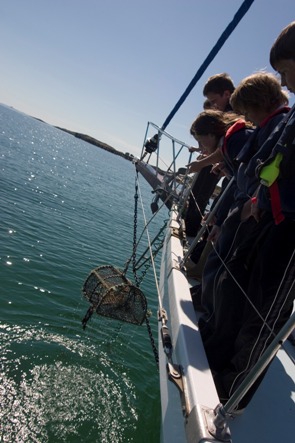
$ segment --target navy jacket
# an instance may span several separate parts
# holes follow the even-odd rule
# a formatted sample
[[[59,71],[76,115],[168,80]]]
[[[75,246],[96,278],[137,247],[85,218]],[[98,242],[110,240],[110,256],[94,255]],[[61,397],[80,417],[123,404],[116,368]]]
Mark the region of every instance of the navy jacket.
[[[269,149],[265,149],[264,144],[270,135],[291,109],[287,107],[282,107],[265,119],[255,130],[245,145],[236,158],[236,162],[239,163],[239,168],[237,174],[237,186],[238,188],[235,197],[237,201],[242,200],[246,200],[254,194],[260,183],[260,181],[256,174],[257,166],[266,160],[270,154]]]
[[[238,120],[229,130],[225,136],[225,139],[222,147],[222,151],[224,156],[225,162],[226,167],[230,174],[236,178],[238,170],[239,165],[235,159],[238,154],[241,150],[253,132],[253,128],[246,128],[244,120]],[[235,181],[227,192],[221,205],[216,214],[216,224],[220,227],[227,216],[229,211],[232,209],[235,202],[235,198],[234,197],[237,190],[236,179]]]
[[[284,155],[279,167],[280,172],[277,181],[278,189],[279,193],[281,210],[285,217],[295,220],[295,104],[270,137],[265,144],[265,149],[267,148],[269,153],[269,157],[264,164],[267,164],[271,162],[279,152]],[[269,189],[266,185],[261,185],[258,196],[258,204],[261,209],[267,211],[271,211],[271,202]],[[263,164],[261,164],[257,171],[258,176]]]

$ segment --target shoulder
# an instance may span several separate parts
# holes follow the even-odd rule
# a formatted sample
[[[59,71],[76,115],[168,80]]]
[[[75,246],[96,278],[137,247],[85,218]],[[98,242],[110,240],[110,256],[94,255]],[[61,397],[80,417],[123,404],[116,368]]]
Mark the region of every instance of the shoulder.
[[[242,128],[240,128],[232,133],[227,140],[228,144],[239,143],[246,143],[246,142],[251,135],[253,134],[254,130],[254,128],[250,128],[244,127]]]
[[[270,135],[273,130],[283,121],[288,114],[288,112],[284,112],[277,114],[270,118],[265,125],[261,127],[261,132],[260,130],[261,135],[266,134]]]

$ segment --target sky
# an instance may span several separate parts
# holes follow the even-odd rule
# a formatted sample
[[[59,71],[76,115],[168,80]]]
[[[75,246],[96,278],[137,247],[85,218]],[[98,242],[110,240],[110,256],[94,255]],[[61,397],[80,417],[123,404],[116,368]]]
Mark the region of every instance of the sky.
[[[148,121],[161,127],[164,122],[214,45],[242,3],[242,0],[11,0],[0,0],[0,50],[1,58],[0,81],[0,102],[56,126],[87,134],[112,146],[118,150],[140,156]],[[236,85],[245,77],[262,68],[273,73],[269,63],[269,51],[274,41],[284,27],[295,19],[294,0],[255,0],[252,6],[209,67],[166,129],[171,134],[189,145],[195,144],[189,132],[192,121],[202,109],[204,98],[201,91],[209,76],[222,72],[228,72]]]

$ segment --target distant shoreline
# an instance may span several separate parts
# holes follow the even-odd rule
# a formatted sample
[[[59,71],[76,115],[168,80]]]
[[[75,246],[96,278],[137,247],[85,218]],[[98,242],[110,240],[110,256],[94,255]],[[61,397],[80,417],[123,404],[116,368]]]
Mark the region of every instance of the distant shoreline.
[[[86,142],[96,146],[107,151],[111,153],[122,157],[130,161],[133,161],[134,157],[132,154],[122,152],[117,150],[111,146],[92,137],[88,135],[68,130],[57,126],[53,126],[56,128],[72,135],[77,138],[84,140]]]
[[[134,157],[133,154],[128,153],[124,153],[121,151],[116,150],[116,149],[111,146],[92,137],[85,134],[80,133],[73,131],[67,130],[67,129],[52,125],[37,117],[29,116],[36,120],[54,127],[57,129],[61,130],[70,134],[77,138],[84,140],[86,142],[96,146],[107,151],[111,153],[122,157],[130,161],[134,161]],[[3,106],[26,115],[29,115],[21,111],[20,111],[16,109],[12,106],[7,105],[3,103],[0,103]]]

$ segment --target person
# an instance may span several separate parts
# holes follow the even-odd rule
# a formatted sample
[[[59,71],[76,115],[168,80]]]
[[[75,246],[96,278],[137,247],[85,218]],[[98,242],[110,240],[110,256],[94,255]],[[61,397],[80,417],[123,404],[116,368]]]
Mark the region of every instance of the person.
[[[203,103],[203,110],[205,110],[215,108],[214,104],[213,106],[212,106],[210,101],[208,101],[210,100],[206,98]],[[224,110],[223,106],[221,109],[218,110]],[[228,107],[228,104],[227,105]]]
[[[230,76],[226,73],[220,73],[209,77],[203,89],[203,94],[209,102],[212,108],[225,112],[233,111],[230,104],[230,98],[235,89],[234,83]]]
[[[226,402],[249,373],[275,335],[283,326],[292,312],[295,295],[295,158],[295,107],[294,105],[273,131],[257,153],[256,160],[263,154],[264,161],[256,163],[258,167],[256,173],[261,181],[251,208],[251,216],[243,238],[237,246],[219,279],[216,297],[220,302],[219,321],[209,335],[199,323],[207,355],[221,401]],[[281,75],[281,86],[287,86],[290,92],[295,93],[295,21],[283,29],[270,50],[270,64]],[[266,371],[264,371],[240,402],[239,408],[244,408],[249,403]]]
[[[212,109],[204,111],[197,116],[191,127],[191,133],[201,146],[203,146],[210,154],[197,160],[192,162],[187,165],[189,174],[201,171],[205,167],[219,163],[220,169],[224,171],[225,175],[234,176],[238,170],[235,162],[235,158],[253,131],[253,126],[241,116],[232,112],[226,113]]]
[[[201,170],[206,167],[215,163],[220,162],[221,168],[226,175],[231,176],[235,175],[235,169],[234,159],[249,137],[253,130],[252,126],[248,123],[240,116],[232,112],[226,113],[214,109],[201,112],[191,126],[191,133],[198,142],[211,154],[187,165],[189,173]],[[204,258],[201,262],[200,271],[198,268],[200,264],[195,264],[196,268],[194,266],[190,267],[190,258],[185,264],[187,276],[196,278],[195,272],[202,272],[202,265],[211,249],[205,248]],[[222,202],[222,208],[225,214],[229,211],[234,197],[230,194],[226,194],[225,198]],[[191,255],[195,255],[196,248]],[[206,244],[211,245],[208,241]]]
[[[200,227],[203,215],[208,204],[209,200],[212,195],[219,180],[218,176],[211,173],[211,168],[209,165],[207,168],[203,168],[195,178],[193,184],[185,217],[186,232],[187,236],[195,237],[196,236]],[[235,87],[233,82],[229,75],[225,73],[221,74],[217,74],[209,78],[206,83],[203,90],[203,94],[206,98],[203,104],[203,110],[214,109],[225,112],[232,110],[229,101],[231,93],[234,91]],[[198,252],[195,256],[195,261],[198,262]],[[190,151],[199,151],[199,148],[194,148]],[[204,154],[204,149],[201,148]]]
[[[243,114],[257,127],[235,159],[238,168],[236,176],[236,187],[231,212],[220,226],[220,233],[214,249],[207,258],[202,277],[202,286],[193,292],[194,297],[199,299],[196,304],[201,302],[202,308],[207,315],[208,320],[205,329],[210,329],[210,325],[215,325],[215,313],[219,300],[216,300],[215,289],[218,278],[224,267],[223,261],[229,260],[230,253],[235,250],[235,242],[239,242],[247,232],[247,217],[251,203],[251,198],[259,185],[259,181],[255,174],[257,163],[257,154],[260,161],[264,160],[263,152],[259,150],[273,130],[289,111],[287,93],[283,91],[277,78],[272,74],[262,71],[253,74],[242,80],[231,97],[231,103],[234,110]]]

